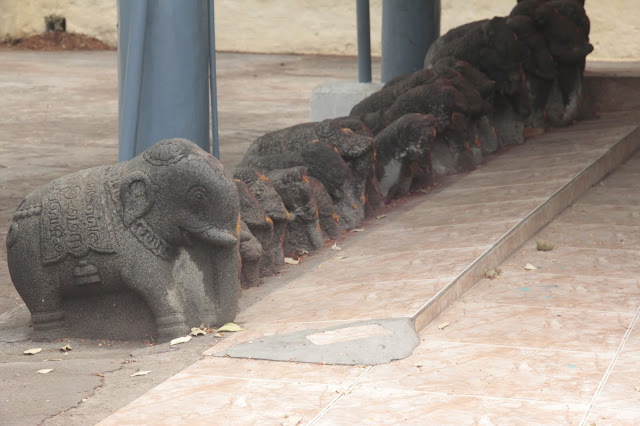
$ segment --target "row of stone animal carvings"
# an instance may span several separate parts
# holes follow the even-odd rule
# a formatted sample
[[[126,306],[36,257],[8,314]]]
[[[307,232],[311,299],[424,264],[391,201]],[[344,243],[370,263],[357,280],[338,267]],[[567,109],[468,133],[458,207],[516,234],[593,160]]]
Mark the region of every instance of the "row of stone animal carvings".
[[[524,128],[567,125],[579,117],[584,97],[583,76],[585,57],[594,49],[589,42],[589,23],[582,0],[521,0],[508,16],[475,22],[453,29],[435,41],[426,55],[424,69],[389,81],[384,87],[355,106],[348,117],[303,124],[266,134],[252,144],[234,175],[240,192],[243,225],[253,237],[241,244],[244,286],[257,284],[260,275],[272,274],[287,253],[315,250],[323,246],[324,237],[335,238],[341,231],[356,228],[364,217],[378,208],[383,200],[407,195],[411,190],[427,186],[438,176],[471,170],[488,155],[503,147],[524,142]]]
[[[100,302],[111,293],[127,291],[147,304],[161,340],[178,336],[203,322],[210,326],[233,320],[237,312],[239,274],[245,287],[258,284],[260,277],[275,273],[287,254],[323,248],[326,238],[335,239],[345,230],[354,229],[387,199],[407,195],[414,188],[425,187],[437,176],[473,169],[485,156],[504,146],[523,142],[523,127],[566,124],[577,117],[583,97],[582,75],[586,55],[593,49],[588,41],[589,22],[579,0],[525,0],[518,3],[509,17],[471,23],[448,32],[434,43],[426,56],[424,69],[388,82],[382,89],[354,107],[349,117],[302,124],[267,134],[255,140],[232,177],[219,162],[187,140],[175,139],[160,142],[129,162],[86,170],[58,179],[31,193],[18,208],[6,239],[11,280],[31,312],[35,338],[49,339],[55,330],[69,328],[70,301],[81,298]],[[134,311],[126,328],[134,328],[141,314]],[[109,336],[122,336],[117,326]],[[180,258],[186,251],[189,261]]]

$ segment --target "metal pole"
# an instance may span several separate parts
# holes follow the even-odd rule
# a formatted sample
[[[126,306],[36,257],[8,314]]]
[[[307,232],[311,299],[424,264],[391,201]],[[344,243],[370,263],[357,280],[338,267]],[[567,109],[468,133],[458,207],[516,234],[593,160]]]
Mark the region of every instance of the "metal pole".
[[[118,38],[120,59],[119,82],[120,87],[119,106],[119,161],[126,161],[136,156],[136,139],[138,130],[143,74],[144,50],[148,4],[148,0],[140,0],[135,2],[124,4],[119,2],[118,7],[121,28],[121,32]]]
[[[191,140],[208,153],[211,148],[209,97],[209,30],[207,0],[176,1],[172,0],[119,0],[119,54],[120,92],[120,140],[119,161],[129,160],[162,139],[183,138]]]
[[[358,67],[359,83],[366,83],[371,82],[372,78],[371,65],[370,29],[370,13],[369,0],[357,0],[357,32],[358,54]]]
[[[214,0],[208,0],[209,41],[209,47],[210,51],[209,55],[210,65],[209,69],[210,87],[210,98],[212,143],[213,154],[216,158],[220,159],[219,148],[218,117],[217,102],[216,62],[215,31],[214,6]]]
[[[431,44],[438,38],[440,31],[440,22],[441,4],[440,0],[383,0],[382,33],[382,59],[381,67],[382,81],[386,82],[395,77],[411,73],[423,68],[424,59]]]

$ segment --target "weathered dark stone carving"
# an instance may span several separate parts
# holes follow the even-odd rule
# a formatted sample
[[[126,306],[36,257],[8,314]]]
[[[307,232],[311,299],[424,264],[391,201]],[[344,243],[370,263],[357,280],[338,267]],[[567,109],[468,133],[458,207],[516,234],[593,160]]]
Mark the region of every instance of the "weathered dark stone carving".
[[[376,136],[377,152],[376,161],[377,177],[379,181],[382,195],[386,198],[396,198],[408,195],[416,172],[423,176],[423,183],[429,184],[432,176],[431,157],[431,151],[436,135],[436,119],[431,115],[412,113],[403,116],[388,126]]]
[[[276,267],[283,264],[284,255],[283,244],[289,220],[289,214],[281,198],[272,184],[266,176],[251,168],[239,168],[234,171],[234,178],[242,181],[246,183],[251,193],[258,201],[273,224],[272,255],[268,257],[273,259],[273,268],[269,268],[270,272],[275,272]],[[266,247],[263,244],[263,253]],[[264,264],[266,269],[267,263]]]
[[[241,229],[245,237],[241,239],[240,248],[240,255],[242,259],[241,272],[241,284],[243,288],[247,288],[259,285],[260,281],[260,263],[263,256],[263,251],[261,243],[257,238],[253,236],[249,228],[243,220],[241,223]]]
[[[489,20],[477,21],[455,28],[439,38],[432,44],[425,58],[425,69],[434,66],[440,59],[451,57],[468,62],[496,82],[496,88],[500,93],[510,96],[520,96],[522,73],[521,65],[525,55],[525,50],[507,23],[506,18],[496,17]]]
[[[584,2],[573,0],[525,0],[519,2],[511,12],[511,17],[525,16],[531,19],[537,31],[544,38],[546,48],[554,60],[556,69],[555,84],[551,89],[544,85],[541,91],[542,95],[547,94],[547,102],[545,106],[545,119],[553,125],[566,125],[577,118],[580,113],[584,96],[583,77],[586,56],[593,51],[593,47],[589,42],[590,22],[584,9]],[[532,49],[532,53],[536,56],[545,50],[540,45]]]
[[[365,215],[365,205],[368,192],[375,198],[376,186],[371,183],[373,172],[373,142],[365,126],[356,122],[353,118],[343,118],[344,124],[354,127],[356,131],[341,126],[338,120],[326,120],[320,123],[305,123],[263,135],[254,142],[245,155],[241,165],[258,169],[263,173],[298,166],[306,167],[309,175],[320,180],[329,193],[341,220],[342,229],[351,229],[357,227]]]
[[[68,302],[82,298],[101,304],[114,293],[128,294],[135,305],[141,300],[151,312],[160,339],[167,339],[188,333],[190,327],[204,323],[213,325],[233,320],[237,309],[239,261],[240,212],[236,185],[217,160],[190,142],[182,139],[173,139],[160,142],[131,161],[84,170],[55,180],[28,195],[15,214],[7,240],[9,270],[15,286],[31,312],[35,339],[52,339],[57,331],[73,329],[68,319],[81,320],[74,312],[67,311]],[[120,330],[87,330],[88,335],[118,336]],[[138,326],[134,324],[119,324],[130,331]],[[117,318],[118,308],[106,309]]]
[[[315,198],[318,209],[318,215],[321,228],[324,235],[331,239],[336,239],[340,237],[341,233],[339,224],[340,219],[334,207],[333,203],[329,194],[320,181],[312,177],[309,177],[313,196]]]
[[[274,235],[274,224],[257,199],[251,192],[247,184],[236,178],[236,183],[238,190],[240,201],[242,222],[248,229],[252,237],[260,243],[261,253],[259,268],[261,276],[269,275],[275,272],[275,262],[273,257]],[[243,251],[243,247],[249,244],[240,244],[241,256]],[[245,259],[243,254],[243,267],[244,269]],[[243,270],[243,277],[245,275]]]
[[[267,176],[276,189],[289,213],[289,223],[284,239],[284,253],[289,254],[304,251],[310,252],[325,246],[319,221],[318,209],[309,180],[306,175],[306,169],[302,167],[294,167],[287,169],[270,171]]]

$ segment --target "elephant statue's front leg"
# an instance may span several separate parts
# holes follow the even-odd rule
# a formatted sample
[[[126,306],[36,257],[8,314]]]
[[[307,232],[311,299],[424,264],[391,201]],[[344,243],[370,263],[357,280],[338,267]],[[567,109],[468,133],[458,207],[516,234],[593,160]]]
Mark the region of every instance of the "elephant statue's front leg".
[[[121,277],[125,285],[132,291],[140,295],[150,308],[155,318],[159,340],[164,341],[188,334],[189,329],[186,323],[181,297],[177,290],[172,274],[172,265],[168,262],[162,261],[156,258],[153,262],[140,261],[135,265],[125,269],[121,273]]]

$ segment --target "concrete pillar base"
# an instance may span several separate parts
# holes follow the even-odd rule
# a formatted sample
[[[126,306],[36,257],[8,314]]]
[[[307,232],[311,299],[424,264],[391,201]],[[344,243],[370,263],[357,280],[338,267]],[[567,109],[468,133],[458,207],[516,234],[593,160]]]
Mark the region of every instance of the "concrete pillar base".
[[[321,121],[328,118],[335,118],[349,115],[352,108],[363,99],[382,88],[383,83],[363,83],[344,81],[321,84],[314,89],[311,96],[310,107],[310,121]]]

